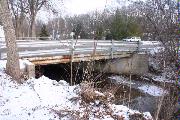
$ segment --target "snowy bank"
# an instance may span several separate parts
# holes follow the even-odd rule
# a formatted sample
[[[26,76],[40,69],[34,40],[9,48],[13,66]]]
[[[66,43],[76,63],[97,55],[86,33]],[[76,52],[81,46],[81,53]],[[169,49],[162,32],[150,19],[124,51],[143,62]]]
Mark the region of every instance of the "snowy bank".
[[[140,87],[137,87],[144,92],[150,95],[155,96],[161,96],[169,93],[167,92],[169,91],[164,90],[163,88],[152,85],[144,85]]]
[[[29,60],[21,60],[20,58],[19,62],[21,71],[22,70],[25,69],[26,66],[24,65],[29,62],[27,61]],[[3,71],[6,67],[6,65],[7,61],[5,60],[0,60],[0,71]]]

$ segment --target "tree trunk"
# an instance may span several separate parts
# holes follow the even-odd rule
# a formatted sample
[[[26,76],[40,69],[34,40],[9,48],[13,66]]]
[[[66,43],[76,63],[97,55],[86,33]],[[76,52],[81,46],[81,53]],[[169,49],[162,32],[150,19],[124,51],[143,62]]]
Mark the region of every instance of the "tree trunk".
[[[32,37],[36,37],[36,28],[35,25],[36,27],[35,22],[35,18],[32,23]]]
[[[16,37],[20,37],[20,34],[19,36],[20,32],[19,19],[18,17],[15,17],[15,33]]]
[[[36,18],[35,14],[32,14],[30,24],[30,37],[36,37],[36,33],[35,24],[35,16]]]
[[[1,13],[0,15],[1,21],[4,27],[5,37],[6,44],[7,50],[7,59],[6,70],[7,74],[8,74],[19,83],[20,83],[20,71],[19,60],[19,56],[17,52],[16,38],[15,33],[15,32],[12,20],[11,14],[9,9],[7,0],[0,0],[0,13]]]
[[[25,19],[23,13],[21,13],[19,20],[19,35],[18,33],[19,36],[17,37],[23,37],[23,31],[24,19]]]

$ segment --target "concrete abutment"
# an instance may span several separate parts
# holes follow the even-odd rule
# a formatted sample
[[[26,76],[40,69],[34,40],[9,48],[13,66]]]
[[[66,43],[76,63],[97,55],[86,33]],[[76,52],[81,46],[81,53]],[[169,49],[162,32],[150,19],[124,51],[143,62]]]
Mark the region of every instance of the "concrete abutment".
[[[96,71],[107,73],[122,74],[126,74],[139,75],[143,75],[147,73],[148,71],[148,55],[144,53],[136,53],[134,54],[130,57],[119,58],[117,59],[107,60],[106,62],[95,64],[94,68],[95,68]]]
[[[24,60],[23,65],[24,63],[25,68],[22,69],[24,70],[20,70],[24,72],[23,73],[24,77],[26,77],[26,79],[31,78],[35,78],[35,64],[34,64],[31,62],[27,60]]]

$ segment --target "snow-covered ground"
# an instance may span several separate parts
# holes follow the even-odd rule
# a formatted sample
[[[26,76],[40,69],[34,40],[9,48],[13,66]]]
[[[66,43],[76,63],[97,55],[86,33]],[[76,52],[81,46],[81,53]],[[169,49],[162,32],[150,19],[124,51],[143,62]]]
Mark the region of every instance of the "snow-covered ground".
[[[19,62],[20,66],[20,69],[24,69],[25,68],[25,64],[26,64],[30,61],[26,60],[21,60],[20,58]],[[4,60],[0,60],[0,71],[3,71],[4,70],[6,66],[6,62],[8,61]]]
[[[112,116],[119,116],[124,118],[124,120],[128,120],[130,115],[137,114],[141,114],[138,111],[129,109],[128,107],[121,105],[117,105],[109,103],[108,106],[111,110],[111,115],[105,112],[107,107],[105,107],[98,102],[87,104],[88,106],[81,105],[82,100],[79,94],[81,90],[79,85],[71,86],[67,83],[65,81],[61,81],[57,82],[48,78],[44,76],[38,79],[33,78],[28,80],[20,85],[13,81],[10,76],[7,75],[4,71],[6,61],[1,61],[0,64],[0,116],[0,120],[25,120],[23,119],[30,120],[60,120],[58,119],[65,120],[74,119],[74,113],[78,113],[79,119],[83,117],[87,114],[87,108],[91,108],[88,115],[88,120],[112,120],[117,119]],[[151,120],[152,118],[149,112],[141,113],[146,119]],[[96,117],[99,116],[101,117]]]
[[[153,85],[145,85],[138,87],[139,89],[148,94],[154,96],[161,96],[169,93],[167,92],[169,91],[167,91],[160,87]]]
[[[116,82],[116,83],[128,86],[132,85],[131,86],[132,88],[141,90],[142,92],[148,94],[152,96],[160,96],[168,94],[168,90],[167,92],[164,88],[157,86],[153,85],[155,84],[146,83],[146,81],[142,81],[132,80],[130,82],[129,78],[118,75],[113,76],[109,77],[111,80],[111,82]],[[161,78],[162,82],[163,82],[163,81]]]
[[[175,78],[176,74],[174,71],[176,71],[173,69],[176,69],[175,65],[173,65],[173,63],[170,65],[166,65],[167,64],[163,61],[162,57],[164,53],[163,54],[164,48],[165,47],[157,47],[153,49],[149,52],[149,67],[154,70],[150,71],[151,72],[150,77],[151,77],[153,81],[161,82],[170,83],[174,83],[176,82]],[[162,64],[166,64],[165,65],[165,67],[163,67],[164,65]],[[158,74],[153,74],[156,73],[159,72]]]
[[[112,80],[113,80],[119,84],[129,85],[132,84],[130,85],[134,84],[135,84],[135,83],[131,81],[131,82],[126,80],[128,79],[121,76],[115,75],[116,76],[107,77],[110,78]]]
[[[162,75],[155,76],[157,75],[155,75],[151,78],[155,81],[168,83],[176,83],[176,80],[171,79],[167,78],[167,74],[163,73],[162,74]]]

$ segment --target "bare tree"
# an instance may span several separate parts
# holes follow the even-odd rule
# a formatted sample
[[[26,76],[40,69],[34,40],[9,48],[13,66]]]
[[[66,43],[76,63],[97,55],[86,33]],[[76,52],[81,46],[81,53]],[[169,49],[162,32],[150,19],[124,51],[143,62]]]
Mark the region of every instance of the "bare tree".
[[[173,62],[177,60],[177,58],[176,53],[177,55],[176,46],[177,42],[176,35],[176,28],[177,30],[176,19],[177,14],[176,5],[176,1],[172,0],[148,0],[150,1],[142,2],[136,2],[134,5],[140,14],[141,18],[141,22],[144,27],[143,26],[143,30],[147,33],[151,34],[151,36],[152,40],[156,40],[162,42],[163,46],[164,44],[166,55],[166,60],[171,61],[169,62],[173,61]],[[135,11],[134,9],[133,11]]]
[[[16,32],[16,36],[19,37],[23,36],[22,35],[23,29],[22,31],[23,27],[23,24],[26,17],[30,18],[29,19],[30,31],[30,35],[28,36],[35,37],[36,35],[35,29],[36,27],[35,22],[38,11],[47,3],[47,0],[9,0],[9,2],[11,6],[12,12],[14,16],[15,24],[14,24]]]
[[[27,0],[14,0],[16,1],[12,0],[9,0],[9,1],[13,15],[14,15],[14,23],[16,35],[16,37],[22,37],[23,35],[23,27],[26,15],[28,11],[28,9]]]
[[[20,83],[20,71],[19,60],[19,56],[17,52],[16,38],[12,20],[10,11],[8,5],[8,1],[6,0],[0,0],[0,13],[1,13],[0,15],[1,21],[4,27],[5,34],[5,38],[7,49],[7,57],[6,72],[13,77],[16,81]]]
[[[35,29],[35,22],[38,11],[47,3],[47,0],[28,0],[29,11],[30,17],[30,36],[35,37],[36,36]]]

